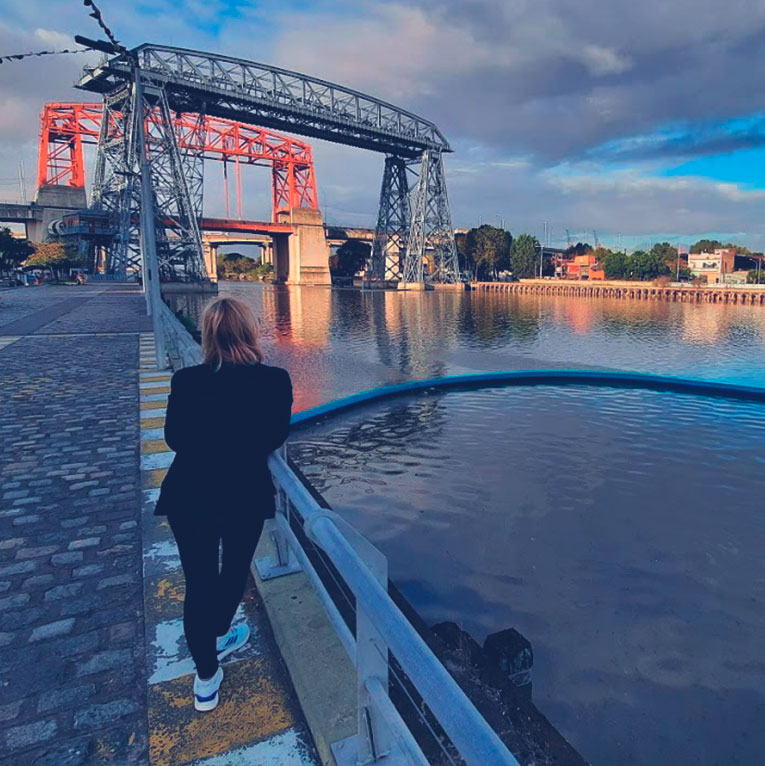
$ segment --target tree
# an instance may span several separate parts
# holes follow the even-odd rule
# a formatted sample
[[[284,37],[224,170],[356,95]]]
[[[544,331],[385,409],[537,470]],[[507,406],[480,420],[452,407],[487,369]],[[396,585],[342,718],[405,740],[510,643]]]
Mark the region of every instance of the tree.
[[[664,261],[665,263],[675,265],[678,255],[677,249],[667,242],[663,242],[661,243],[656,243],[652,246],[651,253],[656,258]]]
[[[254,259],[237,252],[230,252],[232,253],[218,254],[217,259],[217,270],[219,279],[236,279],[255,280],[267,275],[272,269],[269,264],[263,264],[260,258]]]
[[[509,268],[509,257],[512,240],[511,234],[503,229],[484,224],[478,228],[473,228],[467,233],[465,250],[468,259],[474,264],[475,274],[480,279],[491,277],[496,278],[499,271]]]
[[[664,260],[662,255],[653,251],[649,252],[638,250],[631,255],[629,263],[630,267],[631,277],[636,280],[647,281],[652,280],[670,273],[670,268]]]
[[[7,270],[18,268],[23,262],[27,258],[34,252],[34,248],[26,239],[14,237],[10,229],[6,227],[0,229],[0,267]]]
[[[475,278],[475,264],[472,258],[472,255],[468,248],[468,232],[457,232],[455,235],[455,242],[458,258],[459,269],[462,274],[469,274],[471,278]]]
[[[34,267],[47,268],[59,278],[67,268],[80,265],[75,248],[67,246],[60,242],[43,242],[34,244],[34,251],[24,262],[24,267]]]
[[[537,272],[537,255],[540,245],[536,237],[528,234],[519,234],[512,243],[510,254],[510,264],[514,277],[519,278],[517,279],[534,277]]]
[[[690,253],[712,252],[716,249],[723,247],[722,243],[717,240],[702,239],[696,242],[690,249]]]
[[[365,268],[371,253],[371,248],[369,244],[361,240],[353,239],[349,239],[340,246],[335,253],[329,258],[329,267],[333,276],[352,277]]]
[[[611,280],[621,280],[628,279],[630,271],[629,258],[624,252],[618,251],[607,251],[600,257],[600,261],[603,266],[606,279]]]

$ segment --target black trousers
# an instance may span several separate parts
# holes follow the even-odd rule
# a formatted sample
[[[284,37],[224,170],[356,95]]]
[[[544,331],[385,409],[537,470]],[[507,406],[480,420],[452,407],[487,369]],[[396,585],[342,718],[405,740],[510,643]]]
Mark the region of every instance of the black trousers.
[[[263,528],[264,514],[250,508],[217,508],[207,513],[193,512],[168,514],[168,521],[177,543],[185,579],[185,592],[183,621],[186,640],[200,678],[209,678],[217,672],[216,637],[226,634],[244,594],[251,561]],[[219,568],[219,551],[222,544],[222,562]]]

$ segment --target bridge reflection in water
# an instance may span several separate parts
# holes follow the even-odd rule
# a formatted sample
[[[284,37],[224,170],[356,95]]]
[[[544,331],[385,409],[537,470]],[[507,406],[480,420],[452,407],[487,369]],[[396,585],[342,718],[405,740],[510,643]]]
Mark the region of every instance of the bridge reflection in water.
[[[440,375],[490,370],[568,367],[597,367],[708,378],[759,385],[765,376],[765,315],[759,307],[632,301],[491,293],[428,293],[340,290],[312,287],[274,286],[242,282],[221,282],[221,295],[233,295],[250,303],[262,321],[263,344],[271,362],[289,368],[294,378],[299,410],[382,384]],[[168,300],[198,322],[209,296],[171,295]]]

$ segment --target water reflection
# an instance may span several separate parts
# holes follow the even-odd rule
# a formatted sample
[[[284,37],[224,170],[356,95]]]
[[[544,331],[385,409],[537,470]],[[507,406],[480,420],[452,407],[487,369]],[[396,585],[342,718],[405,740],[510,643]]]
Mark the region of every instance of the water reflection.
[[[287,367],[293,375],[301,408],[382,384],[422,377],[487,370],[562,367],[599,367],[703,377],[760,385],[765,381],[765,312],[760,307],[547,296],[508,295],[500,293],[424,293],[366,292],[310,287],[273,286],[249,283],[221,283],[221,295],[234,295],[250,303],[262,321],[264,345],[271,362]],[[172,303],[197,321],[209,296],[172,296]]]

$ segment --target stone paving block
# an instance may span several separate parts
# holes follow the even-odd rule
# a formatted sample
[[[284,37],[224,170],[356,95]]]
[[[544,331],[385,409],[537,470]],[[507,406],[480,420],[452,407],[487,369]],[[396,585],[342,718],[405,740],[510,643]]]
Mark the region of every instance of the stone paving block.
[[[113,722],[124,716],[131,714],[136,710],[136,703],[129,699],[120,699],[105,703],[91,705],[75,713],[74,720],[74,729],[90,729]]]
[[[0,570],[2,601],[0,717],[16,717],[0,723],[0,764],[10,766],[118,766],[145,764],[148,736],[145,723],[145,691],[140,682],[144,660],[141,599],[134,592],[141,573],[141,545],[112,540],[129,529],[119,525],[140,519],[140,488],[138,484],[138,332],[145,323],[143,298],[133,291],[100,287],[86,300],[79,300],[60,312],[36,313],[74,295],[67,288],[47,288],[14,293],[14,301],[36,303],[19,313],[36,333],[3,348],[0,375],[3,404],[0,408],[0,510],[10,512],[0,516]],[[126,577],[97,592],[98,581]],[[79,680],[76,671],[90,661],[86,674]],[[83,730],[75,729],[75,713],[81,714]],[[94,329],[123,335],[94,336]],[[115,571],[112,563],[119,558],[123,568]],[[101,653],[122,650],[124,654],[115,656]],[[8,309],[4,299],[0,325]],[[125,707],[107,707],[114,701]]]
[[[38,743],[51,738],[56,734],[57,728],[56,721],[51,719],[18,726],[8,729],[5,738],[7,747],[11,749],[18,749],[22,747]]]
[[[69,633],[74,625],[74,618],[65,618],[67,619],[58,620],[54,622],[38,626],[34,628],[29,640],[30,642],[52,638]]]
[[[127,649],[116,649],[114,650],[108,650],[95,654],[77,668],[76,673],[77,676],[83,676],[118,667],[125,665],[129,665],[132,661],[132,652]]]
[[[51,556],[51,563],[58,566],[76,563],[83,560],[83,555],[81,551],[69,551],[71,552],[58,553]]]

